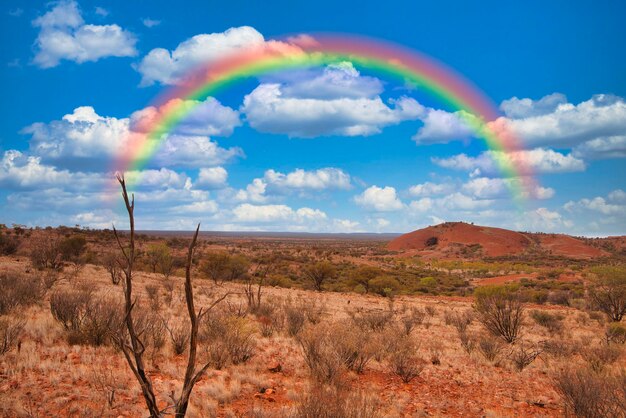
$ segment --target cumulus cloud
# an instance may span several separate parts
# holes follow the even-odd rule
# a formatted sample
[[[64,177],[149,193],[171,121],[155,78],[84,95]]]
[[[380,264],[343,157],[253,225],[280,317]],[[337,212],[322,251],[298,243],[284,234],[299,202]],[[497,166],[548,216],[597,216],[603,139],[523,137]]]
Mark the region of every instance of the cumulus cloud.
[[[395,188],[390,186],[380,187],[373,185],[368,188],[359,195],[354,197],[354,201],[360,206],[368,210],[380,212],[396,211],[403,208],[403,204],[397,196]]]
[[[341,169],[330,167],[313,170],[296,169],[293,171],[285,174],[272,169],[266,170],[262,178],[256,178],[247,186],[245,190],[239,190],[235,195],[235,199],[241,201],[265,202],[269,197],[288,194],[296,192],[304,196],[311,192],[318,192],[328,190],[347,190],[351,188],[351,181],[350,176]]]
[[[144,132],[150,130],[162,115],[175,111],[185,115],[184,119],[174,128],[173,133],[194,136],[230,136],[236,127],[240,126],[241,122],[238,111],[223,105],[213,97],[209,97],[203,101],[173,99],[158,108],[150,106],[135,112],[131,116],[130,121],[131,130],[139,132]]]
[[[313,220],[324,220],[328,216],[322,211],[305,207],[295,210],[288,206],[284,205],[254,205],[245,203],[233,208],[234,220],[238,222],[251,223],[259,222],[266,223],[281,221],[281,222],[288,221],[300,223]]]
[[[320,70],[319,69],[296,71],[290,74],[283,74],[271,80],[284,84],[281,90],[284,97],[317,99],[326,100],[344,98],[356,99],[361,98],[373,98],[381,94],[384,90],[382,82],[374,77],[364,76],[349,62],[341,62],[336,64],[331,64]]]
[[[421,111],[421,105],[411,98],[401,98],[392,102],[392,107],[387,106],[380,97],[372,98],[338,98],[325,100],[306,98],[284,97],[281,84],[262,84],[244,98],[244,103],[241,110],[245,115],[250,126],[259,131],[305,138],[329,135],[358,136],[379,133],[383,127],[396,124],[406,120],[416,119]]]
[[[560,93],[553,93],[538,100],[534,100],[527,98],[520,99],[516,97],[506,100],[501,103],[500,108],[505,114],[508,117],[512,119],[522,119],[532,117],[540,116],[552,113],[561,105],[567,104],[567,100],[566,96]]]
[[[240,201],[248,201],[260,203],[267,201],[267,196],[265,195],[267,184],[263,179],[257,178],[247,185],[245,190],[239,190],[235,196],[235,200]]]
[[[626,135],[614,135],[616,136],[602,137],[593,139],[585,142],[575,147],[572,152],[575,157],[591,159],[626,158]]]
[[[351,180],[349,175],[340,169],[331,167],[308,171],[300,168],[286,174],[271,169],[266,171],[263,179],[270,188],[272,190],[280,191],[293,190],[303,191],[308,190],[318,191],[331,189],[338,190],[348,190],[351,186]]]
[[[554,150],[545,148],[538,148],[534,149],[506,153],[499,151],[485,151],[475,157],[471,157],[465,154],[460,154],[445,158],[432,157],[432,162],[441,167],[456,170],[472,172],[476,175],[495,175],[500,172],[497,161],[506,161],[510,162],[515,166],[520,166],[525,167],[532,173],[542,174],[545,173],[558,173],[584,171],[586,167],[584,161],[570,154],[563,154]]]
[[[523,186],[523,179],[517,178],[496,178],[478,177],[470,180],[462,186],[462,190],[467,194],[482,199],[508,197],[512,188],[517,189]],[[555,190],[551,188],[537,185],[532,185],[529,189],[523,191],[525,197],[529,197],[541,200],[548,199],[554,196]]]
[[[626,130],[626,103],[623,98],[614,95],[602,94],[595,95],[590,99],[575,105],[566,101],[564,96],[555,94],[543,98],[537,101],[529,99],[512,99],[503,103],[504,111],[516,117],[500,118],[488,125],[497,131],[502,127],[509,129],[522,139],[527,146],[549,146],[563,148],[573,147],[596,139],[623,135]]]
[[[255,47],[262,47],[278,54],[300,49],[299,48],[279,41],[266,41],[261,33],[249,26],[242,26],[228,29],[224,32],[196,35],[182,42],[172,51],[162,48],[152,49],[135,67],[142,77],[140,86],[148,86],[156,83],[167,84],[177,84],[186,73],[199,65],[207,63],[244,49]]]
[[[36,54],[34,58],[34,63],[43,68],[56,67],[62,59],[79,63],[98,60],[109,56],[122,57],[136,56],[137,52],[135,48],[136,37],[116,24],[104,25],[85,24],[80,11],[76,2],[64,0],[53,4],[52,8],[43,15],[33,20],[32,24],[40,30],[35,43]]]
[[[442,110],[428,108],[420,118],[423,123],[423,125],[413,137],[417,144],[423,144],[446,143],[455,140],[466,140],[473,136],[474,131],[467,122],[472,121],[477,122],[475,117],[469,113],[464,111],[459,111],[452,113]]]
[[[227,182],[228,175],[227,170],[220,166],[219,166],[218,167],[202,168],[200,169],[197,180],[195,184],[196,187],[210,189],[217,189],[225,187]]]
[[[557,229],[562,229],[565,227],[570,227],[571,223],[563,218],[559,212],[550,210],[544,207],[541,207],[534,210],[524,212],[523,216],[519,218],[520,220],[516,222],[517,229],[521,230],[538,231],[542,232],[545,231],[551,231]]]
[[[569,201],[564,205],[564,209],[570,212],[591,211],[606,215],[620,215],[624,217],[626,213],[626,205],[622,204],[625,196],[622,190],[618,189],[610,193],[607,198],[598,196],[593,198],[584,198],[577,201]]]
[[[118,155],[130,141],[136,140],[150,122],[161,110],[150,107],[134,113],[130,118],[118,118],[98,115],[94,108],[89,106],[82,106],[58,120],[47,123],[34,123],[20,132],[31,136],[29,141],[31,153],[46,162],[54,162],[57,166],[88,170],[103,169],[110,159]],[[193,118],[181,127],[181,131],[190,135],[172,133],[164,140],[156,154],[152,163],[160,167],[166,166],[203,167],[222,164],[232,159],[243,155],[242,149],[236,147],[225,149],[220,147],[207,136],[203,134],[229,135],[239,123],[238,116],[234,115],[232,109],[220,105],[213,99],[209,99],[205,102],[208,109],[212,109],[216,112],[205,121]],[[207,112],[200,104],[200,113]]]
[[[428,196],[438,195],[451,193],[455,189],[455,185],[448,183],[438,183],[427,182],[419,184],[409,187],[409,195],[413,197]]]
[[[4,152],[2,159],[0,161],[0,187],[15,190],[24,190],[37,189],[49,187],[61,187],[72,190],[94,188],[101,188],[105,183],[101,176],[94,174],[89,174],[78,172],[73,173],[67,170],[60,170],[52,166],[43,164],[40,158],[33,156],[29,156],[17,150],[9,150]]]
[[[626,192],[620,189],[616,189],[608,194],[608,197],[609,201],[616,202],[626,202]]]
[[[151,28],[157,26],[161,24],[161,21],[159,20],[148,18],[145,18],[141,20],[145,27]]]

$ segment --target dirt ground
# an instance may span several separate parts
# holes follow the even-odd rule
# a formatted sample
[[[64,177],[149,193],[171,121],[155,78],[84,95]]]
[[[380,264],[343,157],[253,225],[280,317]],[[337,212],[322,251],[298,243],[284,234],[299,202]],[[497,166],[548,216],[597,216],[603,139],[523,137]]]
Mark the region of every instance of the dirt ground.
[[[417,308],[428,313],[422,323],[412,332],[426,365],[417,378],[406,384],[391,371],[385,359],[371,361],[362,373],[347,372],[344,377],[352,390],[360,390],[375,397],[382,416],[522,417],[563,416],[563,406],[551,380],[553,372],[573,362],[583,362],[576,354],[563,358],[545,353],[519,373],[504,357],[496,362],[488,361],[476,350],[469,354],[462,349],[455,329],[446,318],[449,313],[471,311],[472,299],[463,297],[400,296],[393,300],[393,309]],[[27,321],[20,347],[0,357],[0,415],[36,417],[85,416],[127,417],[146,416],[141,393],[120,352],[110,346],[68,345],[63,328],[51,315],[49,307],[50,290],[42,300],[20,313]],[[194,389],[188,417],[282,416],[298,403],[301,395],[317,384],[311,380],[299,344],[282,330],[266,338],[255,332],[255,346],[252,358],[243,364],[225,366],[222,370],[209,370]],[[314,305],[321,308],[323,321],[350,323],[349,313],[362,309],[366,311],[383,311],[389,308],[389,300],[379,296],[308,291],[267,287],[263,289],[265,301],[278,304],[288,301]],[[523,333],[524,340],[531,343],[549,340],[595,343],[602,338],[604,326],[583,312],[568,307],[549,307],[562,315],[565,332],[556,335],[527,318]],[[167,344],[149,360],[149,374],[162,407],[172,404],[176,393],[180,390],[187,355],[175,355]],[[78,286],[82,283],[93,285],[101,296],[121,296],[122,287],[112,285],[103,267],[88,265],[72,277],[65,275],[54,285],[57,289]],[[231,307],[243,303],[241,285],[227,284],[217,289],[206,280],[195,280],[197,306],[207,305],[214,292],[233,292],[226,301]],[[0,272],[36,274],[25,257],[2,257],[0,261]],[[184,318],[183,278],[173,277],[175,287],[173,301],[165,310],[174,317]],[[144,299],[146,284],[161,286],[162,275],[140,272],[135,277],[136,295]],[[481,333],[481,325],[475,321],[468,327],[472,332]],[[249,314],[245,319],[255,326],[259,326],[259,318]],[[492,278],[493,282],[507,281],[501,278]],[[625,365],[624,355],[617,364]],[[544,309],[538,306],[526,309]]]

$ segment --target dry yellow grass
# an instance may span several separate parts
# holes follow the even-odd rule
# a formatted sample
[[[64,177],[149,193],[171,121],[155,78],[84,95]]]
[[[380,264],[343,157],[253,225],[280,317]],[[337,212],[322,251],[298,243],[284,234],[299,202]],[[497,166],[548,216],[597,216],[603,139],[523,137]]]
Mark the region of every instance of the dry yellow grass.
[[[511,347],[505,345],[500,360],[494,363],[486,360],[477,349],[468,354],[461,346],[456,328],[446,321],[446,313],[471,311],[471,298],[400,296],[393,301],[396,325],[400,314],[414,308],[424,312],[424,320],[409,333],[419,346],[418,354],[426,363],[420,375],[407,384],[390,371],[385,344],[380,344],[381,352],[365,366],[362,374],[341,370],[342,385],[378,400],[380,412],[388,416],[563,416],[563,405],[551,379],[555,371],[574,365],[585,366],[585,359],[577,353],[563,354],[545,352],[521,372],[517,371],[506,356]],[[0,416],[106,416],[145,416],[144,405],[139,389],[120,352],[109,346],[67,345],[62,326],[49,313],[49,291],[37,304],[9,314],[25,318],[25,326],[20,346],[0,357]],[[210,370],[194,389],[188,416],[195,417],[220,416],[279,416],[290,413],[305,393],[310,393],[322,385],[312,380],[297,339],[288,336],[283,326],[270,337],[261,337],[259,319],[250,313],[243,321],[254,329],[255,348],[251,360],[240,364],[229,364],[221,370]],[[283,303],[322,308],[321,324],[336,322],[356,327],[349,314],[359,311],[383,313],[390,308],[388,299],[379,296],[320,292],[266,287],[263,294],[265,303],[277,306],[274,315],[280,315]],[[567,346],[598,344],[603,336],[603,325],[574,308],[537,307],[533,309],[556,311],[563,316],[563,334],[555,335],[526,316],[521,339],[526,343],[539,344],[543,341],[563,342]],[[156,293],[160,299],[158,315],[172,322],[186,320],[183,296],[183,278],[173,276],[174,289],[171,303],[167,303],[168,294],[161,275],[139,272],[133,278],[140,309],[150,310],[149,292]],[[168,338],[164,347],[149,355],[149,373],[162,408],[173,402],[172,396],[180,390],[185,364],[185,355],[175,356]],[[75,274],[62,274],[51,290],[85,287],[94,288],[97,296],[122,299],[122,287],[112,285],[105,268],[88,264]],[[231,292],[221,308],[234,313],[245,301],[241,285],[229,283],[216,287],[208,281],[196,279],[196,306],[207,306],[217,293]],[[38,275],[23,257],[2,257],[0,261],[0,272]],[[385,343],[394,336],[388,324],[382,331],[373,330],[370,334]],[[466,331],[476,337],[485,332],[475,319]],[[617,361],[608,367],[611,371],[625,367],[625,357],[622,352]],[[269,371],[278,363],[282,369],[277,372]],[[331,335],[335,339],[341,339],[343,335]]]

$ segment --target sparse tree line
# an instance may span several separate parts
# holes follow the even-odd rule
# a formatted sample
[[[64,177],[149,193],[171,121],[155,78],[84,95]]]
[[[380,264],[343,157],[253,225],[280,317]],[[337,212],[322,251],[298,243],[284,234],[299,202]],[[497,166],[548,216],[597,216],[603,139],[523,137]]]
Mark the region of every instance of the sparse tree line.
[[[351,280],[363,288],[363,293],[376,293],[388,297],[388,308],[379,310],[347,309],[345,320],[330,320],[324,305],[314,300],[266,300],[262,289],[274,267],[274,259],[251,260],[240,255],[216,252],[196,257],[198,230],[188,245],[182,265],[185,275],[182,288],[170,277],[178,266],[170,249],[162,244],[149,246],[143,257],[150,270],[163,276],[159,285],[149,284],[138,291],[134,281],[138,256],[134,222],[134,198],[128,195],[124,179],[119,177],[120,184],[129,219],[129,233],[122,235],[114,231],[119,250],[106,254],[102,263],[120,293],[103,294],[88,283],[78,281],[74,275],[66,277],[74,285],[61,288],[57,271],[65,264],[80,266],[84,265],[87,243],[82,236],[72,236],[33,243],[31,259],[33,266],[43,272],[27,275],[0,273],[0,355],[19,348],[26,320],[19,315],[21,308],[37,303],[47,294],[51,315],[63,328],[68,344],[111,345],[119,350],[140,387],[149,414],[153,417],[186,415],[193,388],[207,370],[244,363],[254,356],[258,339],[280,334],[293,338],[298,344],[311,381],[311,390],[300,398],[290,413],[299,417],[380,417],[381,400],[363,391],[350,389],[348,378],[351,373],[362,374],[376,361],[405,384],[411,384],[427,368],[441,365],[441,349],[434,341],[421,341],[416,330],[429,327],[437,316],[457,332],[459,348],[469,356],[478,356],[488,363],[522,372],[538,358],[567,358],[579,356],[585,366],[565,368],[554,372],[554,386],[562,396],[568,412],[579,417],[623,417],[626,413],[626,373],[617,367],[626,339],[626,328],[621,324],[626,308],[626,277],[624,267],[594,267],[586,293],[588,307],[603,314],[608,322],[601,343],[579,344],[567,339],[563,316],[529,308],[519,286],[486,286],[475,290],[473,308],[462,312],[428,306],[423,310],[394,302],[393,282],[382,276],[377,268],[364,267],[354,270]],[[181,389],[163,409],[148,372],[165,353],[167,345],[175,355],[184,355],[187,359]],[[306,267],[301,274],[319,292],[337,276],[337,267],[329,261],[319,261]],[[526,337],[526,331],[535,326],[545,330],[551,337],[539,342]],[[195,274],[207,279],[202,286],[194,286],[192,279]],[[224,284],[233,280],[244,283],[236,290]],[[187,315],[170,315],[178,308],[184,308]],[[203,304],[197,302],[194,292],[202,292]],[[588,314],[589,320],[603,320]]]

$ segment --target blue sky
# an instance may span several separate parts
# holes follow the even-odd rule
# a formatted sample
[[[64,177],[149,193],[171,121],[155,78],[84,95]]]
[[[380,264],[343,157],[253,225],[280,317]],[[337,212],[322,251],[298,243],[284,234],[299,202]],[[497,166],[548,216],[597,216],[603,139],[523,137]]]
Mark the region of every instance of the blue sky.
[[[112,175],[106,170],[113,156],[125,149],[121,140],[131,127],[130,119],[141,117],[155,96],[176,84],[176,77],[197,63],[215,60],[234,50],[295,34],[327,32],[353,33],[391,41],[426,54],[448,65],[478,86],[500,109],[502,116],[524,142],[523,156],[536,171],[539,183],[521,210],[512,204],[506,185],[482,141],[468,133],[454,111],[419,89],[413,90],[345,61],[328,67],[251,79],[199,105],[185,131],[173,132],[162,150],[144,170],[136,187],[140,229],[189,229],[200,220],[205,230],[284,230],[318,232],[404,232],[438,222],[461,220],[516,229],[591,235],[626,234],[626,56],[624,52],[626,4],[619,2],[479,2],[244,2],[181,2],[178,8],[165,1],[91,1],[33,2],[6,0],[0,7],[0,112],[0,222],[33,225],[79,224],[100,228],[123,222],[121,207],[106,203],[104,184]],[[332,107],[334,118],[313,116]],[[313,98],[307,86],[323,86]],[[358,104],[364,106],[361,115],[350,111]],[[416,105],[428,110],[415,112]]]

